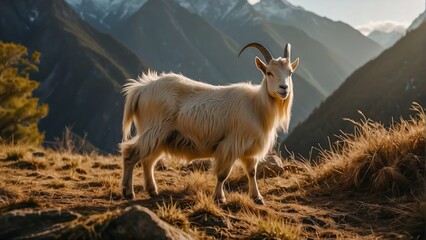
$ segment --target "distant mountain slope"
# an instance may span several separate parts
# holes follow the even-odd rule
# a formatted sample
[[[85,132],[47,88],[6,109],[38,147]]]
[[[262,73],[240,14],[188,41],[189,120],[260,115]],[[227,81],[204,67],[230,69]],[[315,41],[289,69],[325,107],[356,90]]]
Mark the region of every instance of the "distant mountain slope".
[[[422,23],[426,22],[426,10],[418,16],[408,28],[407,31],[411,31],[419,27]]]
[[[288,138],[283,142],[282,147],[286,146],[289,150],[299,154],[307,155],[312,146],[317,147],[319,143],[322,147],[328,147],[328,136],[332,143],[337,139],[333,136],[341,130],[348,132],[353,131],[353,126],[342,118],[360,119],[360,114],[356,111],[361,110],[369,118],[389,124],[392,118],[397,119],[401,116],[407,117],[410,113],[409,109],[413,101],[420,103],[424,108],[426,104],[426,54],[426,24],[424,23],[418,28],[410,32],[392,47],[384,51],[380,56],[366,64],[351,75],[340,88],[333,93],[323,104],[311,114],[307,120],[295,128]]]
[[[353,69],[357,68],[380,53],[383,49],[381,46],[367,38],[346,23],[333,21],[325,17],[321,17],[316,14],[299,7],[297,7],[285,0],[269,0],[267,1],[261,1],[254,5],[255,10],[261,15],[265,17],[272,22],[283,25],[289,25],[302,30],[308,35],[321,43],[332,51],[333,51],[352,65]]]
[[[46,0],[40,1],[22,0],[18,1],[10,0],[2,0],[0,4],[0,40],[20,43],[27,46],[31,51],[36,50],[42,52],[40,67],[40,71],[31,77],[42,82],[37,92],[42,102],[49,104],[49,114],[41,123],[41,129],[46,130],[47,140],[51,140],[55,137],[60,137],[66,125],[72,127],[72,131],[82,136],[86,133],[90,142],[104,150],[109,151],[115,149],[121,138],[122,99],[121,86],[126,78],[134,77],[146,69],[146,65],[133,53],[110,36],[99,32],[78,17],[63,0]]]
[[[369,38],[380,44],[382,47],[386,48],[390,47],[397,42],[400,38],[404,36],[404,32],[396,31],[386,32],[378,30],[375,30],[368,35],[368,39]]]
[[[258,71],[254,68],[246,69],[253,65],[253,61],[248,59],[247,57],[237,58],[239,46],[230,38],[221,32],[214,28],[203,19],[189,12],[172,1],[166,0],[153,0],[146,3],[143,7],[130,17],[112,29],[111,33],[118,39],[141,57],[145,59],[149,59],[150,64],[158,71],[171,71],[180,72],[187,76],[214,84],[224,84],[251,79]],[[259,78],[250,80],[259,80],[260,74]]]

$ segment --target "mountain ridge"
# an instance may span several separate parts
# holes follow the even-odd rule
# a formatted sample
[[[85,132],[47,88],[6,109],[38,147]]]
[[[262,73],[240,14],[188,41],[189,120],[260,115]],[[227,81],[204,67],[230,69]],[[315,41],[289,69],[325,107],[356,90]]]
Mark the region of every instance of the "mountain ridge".
[[[377,30],[375,30],[369,34],[368,37],[381,45],[385,48],[389,48],[390,47],[397,42],[400,38],[404,36],[405,33],[400,31],[394,31],[388,32]]]
[[[291,25],[303,30],[306,34],[315,39],[347,61],[355,69],[379,54],[383,49],[380,45],[364,36],[358,31],[349,25],[340,21],[334,21],[326,17],[322,17],[312,12],[306,10],[300,7],[297,7],[286,1],[275,0],[273,1],[260,1],[253,6],[257,12],[272,22],[285,25]],[[274,2],[279,4],[270,4]]]

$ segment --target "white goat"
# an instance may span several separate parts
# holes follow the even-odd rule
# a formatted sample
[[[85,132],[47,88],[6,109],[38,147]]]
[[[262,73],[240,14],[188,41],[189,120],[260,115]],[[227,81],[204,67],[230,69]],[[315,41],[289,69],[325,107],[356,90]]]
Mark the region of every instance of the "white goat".
[[[259,43],[250,43],[243,48],[238,56],[248,47],[253,47],[259,50],[265,58],[267,65],[256,56],[255,61],[257,67],[264,76],[261,86],[248,83],[241,83],[224,86],[214,86],[192,80],[181,75],[170,73],[158,75],[154,72],[149,72],[136,80],[129,80],[123,90],[126,96],[123,121],[123,141],[121,145],[121,149],[123,156],[123,169],[122,187],[124,197],[130,199],[134,197],[134,191],[132,182],[134,165],[141,160],[144,172],[145,188],[152,197],[158,195],[157,188],[153,173],[155,164],[160,157],[165,154],[190,161],[194,159],[214,158],[214,172],[217,176],[217,183],[214,196],[216,200],[222,203],[226,201],[223,189],[224,182],[228,177],[235,161],[240,159],[248,176],[249,184],[249,195],[259,204],[263,204],[263,198],[259,192],[256,180],[256,173],[257,163],[263,159],[276,140],[276,131],[280,128],[287,132],[289,126],[290,114],[293,99],[292,74],[299,64],[299,59],[290,62],[290,44],[286,45],[283,58],[274,59],[268,49]],[[130,133],[132,121],[136,127],[137,135],[131,138]]]

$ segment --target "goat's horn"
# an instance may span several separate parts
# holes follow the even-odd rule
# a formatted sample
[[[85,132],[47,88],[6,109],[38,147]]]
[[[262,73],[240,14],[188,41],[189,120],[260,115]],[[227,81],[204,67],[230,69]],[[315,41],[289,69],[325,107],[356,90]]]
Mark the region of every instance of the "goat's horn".
[[[291,46],[288,42],[285,47],[283,57],[286,58],[290,60],[291,56]]]
[[[266,47],[259,43],[257,43],[253,42],[255,43],[250,43],[243,47],[238,55],[238,58],[242,52],[247,48],[252,47],[258,49],[265,59],[267,64],[269,64],[269,63],[272,59],[273,58],[270,52]]]

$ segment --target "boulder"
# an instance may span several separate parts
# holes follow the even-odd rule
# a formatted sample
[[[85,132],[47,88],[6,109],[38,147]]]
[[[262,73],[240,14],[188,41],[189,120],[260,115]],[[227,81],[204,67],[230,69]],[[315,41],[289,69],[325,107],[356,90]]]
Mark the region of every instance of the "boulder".
[[[263,161],[259,162],[257,168],[257,177],[260,178],[265,178],[274,177],[278,176],[284,172],[283,162],[282,159],[275,154],[268,154]]]
[[[174,227],[160,219],[158,216],[148,209],[140,206],[135,205],[125,209],[118,215],[112,218],[104,228],[101,234],[102,239],[192,239],[191,236],[181,230]]]
[[[68,223],[82,216],[71,211],[63,211],[55,209],[45,210],[40,210],[40,211],[27,208],[27,209],[12,210],[2,215],[0,219],[0,239],[23,239],[46,238],[58,238],[57,230],[61,229],[54,226],[55,230],[51,229],[54,225],[58,226],[63,223]]]
[[[192,239],[192,237],[181,230],[174,227],[160,219],[158,216],[148,209],[140,206],[135,205],[125,208],[127,209],[85,216],[68,210],[48,209],[22,209],[10,211],[1,215],[0,220],[0,239],[103,239]]]

